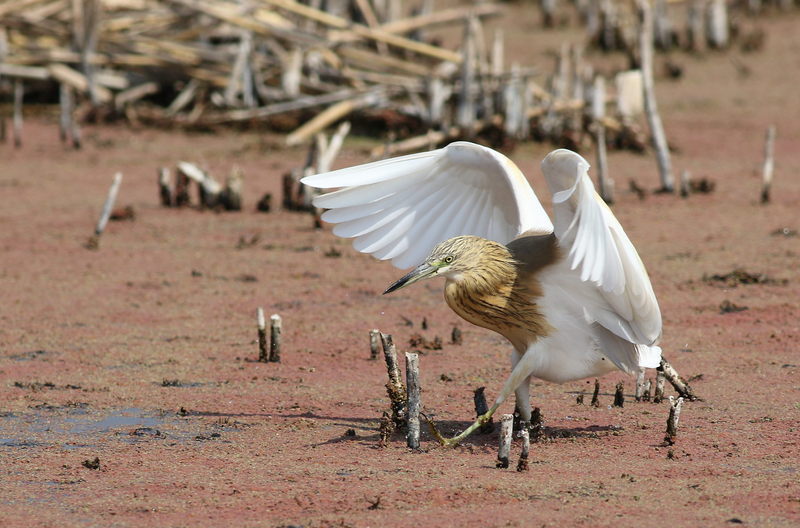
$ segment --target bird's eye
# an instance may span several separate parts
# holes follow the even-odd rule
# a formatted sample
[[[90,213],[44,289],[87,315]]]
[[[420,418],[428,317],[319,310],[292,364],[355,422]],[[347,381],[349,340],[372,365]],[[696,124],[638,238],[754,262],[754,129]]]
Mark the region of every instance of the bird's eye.
[[[453,257],[452,256],[448,256],[444,258],[444,262],[447,263],[451,263],[453,261]]]

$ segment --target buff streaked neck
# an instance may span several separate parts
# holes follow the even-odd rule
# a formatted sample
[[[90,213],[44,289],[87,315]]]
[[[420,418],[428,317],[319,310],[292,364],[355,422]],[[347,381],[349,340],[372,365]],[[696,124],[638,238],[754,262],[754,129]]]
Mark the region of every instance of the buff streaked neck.
[[[507,246],[481,238],[477,248],[472,244],[476,254],[474,265],[467,266],[461,265],[448,271],[444,294],[447,304],[460,316],[471,323],[497,332],[505,337],[521,352],[540,337],[546,336],[552,329],[536,305],[535,299],[541,295],[541,286],[535,277],[536,271],[556,260],[556,249],[551,236],[520,237]],[[536,254],[535,262],[531,265],[531,253]]]

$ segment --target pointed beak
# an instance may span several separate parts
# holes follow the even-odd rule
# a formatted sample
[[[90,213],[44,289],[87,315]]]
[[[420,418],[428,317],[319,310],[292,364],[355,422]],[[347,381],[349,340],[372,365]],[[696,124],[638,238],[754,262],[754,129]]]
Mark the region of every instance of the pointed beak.
[[[420,280],[436,275],[438,268],[427,263],[423,263],[391,285],[384,293],[385,294],[393,292]]]

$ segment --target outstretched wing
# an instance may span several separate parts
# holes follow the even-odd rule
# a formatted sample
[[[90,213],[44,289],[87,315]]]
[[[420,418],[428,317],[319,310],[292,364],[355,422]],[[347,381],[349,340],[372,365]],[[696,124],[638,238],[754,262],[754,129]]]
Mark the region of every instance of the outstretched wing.
[[[611,211],[597,194],[588,175],[589,164],[579,154],[560,148],[546,156],[541,165],[543,173],[553,195],[555,233],[561,246],[568,250],[568,260],[571,268],[578,271],[582,280],[595,284],[604,302],[587,304],[587,316],[618,336],[636,344],[653,345],[660,337],[662,324],[660,310],[646,270],[633,245]]]
[[[342,189],[314,198],[314,206],[328,209],[321,218],[334,225],[333,232],[340,237],[354,238],[353,247],[382,260],[390,259],[396,267],[405,268],[420,264],[435,245],[454,236],[476,235],[505,244],[524,232],[544,234],[553,232],[553,226],[528,182],[513,162],[498,152],[469,142],[455,142],[442,149],[384,160],[306,177],[301,182],[312,187]]]

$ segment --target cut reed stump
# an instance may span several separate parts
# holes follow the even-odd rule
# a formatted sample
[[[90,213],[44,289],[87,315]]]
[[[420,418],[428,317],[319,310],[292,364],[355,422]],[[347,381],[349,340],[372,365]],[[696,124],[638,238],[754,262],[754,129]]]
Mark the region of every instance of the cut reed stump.
[[[369,331],[370,351],[370,360],[377,360],[379,352],[380,333],[378,329],[373,329]]]
[[[479,417],[487,413],[489,409],[485,395],[485,387],[480,387],[474,391],[474,404],[476,416]],[[479,427],[478,431],[482,434],[488,434],[494,432],[494,427],[493,418],[490,417],[488,421]]]
[[[282,320],[279,314],[273,314],[270,318],[271,325],[270,330],[270,339],[269,362],[281,362],[281,346],[282,324]]]
[[[99,241],[109,220],[122,180],[122,172],[117,172],[114,177],[105,202],[99,219],[96,225],[94,233],[87,242],[86,247],[89,249],[99,249]]]
[[[269,354],[267,342],[266,326],[265,315],[262,307],[257,308],[258,348],[259,350],[258,361],[265,363],[269,361]]]
[[[762,168],[762,185],[760,199],[761,203],[765,204],[770,202],[770,194],[773,177],[774,167],[774,145],[776,134],[776,129],[775,125],[771,125],[767,130],[766,135],[764,151],[764,160]]]
[[[407,395],[405,387],[402,380],[397,362],[396,349],[391,335],[382,333],[381,338],[384,355],[389,381],[386,385],[392,411],[391,418],[396,427],[401,428],[406,427],[406,417]]]
[[[653,403],[660,403],[664,398],[665,376],[663,372],[658,372],[657,375],[653,400]]]
[[[669,396],[670,409],[667,421],[666,433],[664,439],[664,445],[673,445],[677,437],[678,426],[681,410],[684,399],[680,397],[676,399],[672,396]]]
[[[668,382],[669,381],[678,394],[685,399],[691,401],[699,400],[700,398],[695,395],[694,392],[687,382],[683,379],[667,360],[662,356],[660,364],[656,371],[662,372]]]
[[[641,402],[644,391],[646,370],[644,368],[640,368],[637,377],[635,392],[635,401]]]
[[[614,397],[613,406],[618,407],[624,407],[624,386],[623,382],[617,382],[615,389],[615,393]]]
[[[674,186],[669,149],[661,119],[657,107],[654,84],[653,71],[653,17],[651,8],[647,0],[637,0],[640,20],[639,37],[640,55],[645,112],[650,129],[657,160],[661,183],[661,192],[674,192]]]
[[[514,415],[510,414],[504,414],[501,418],[501,426],[500,441],[496,466],[498,468],[508,468],[509,466],[510,446],[511,448]]]
[[[171,175],[169,169],[166,167],[160,167],[158,170],[158,178],[159,196],[161,205],[165,207],[171,207],[173,203],[171,184]]]
[[[526,428],[522,428],[519,433],[519,435],[522,440],[522,449],[519,460],[517,466],[517,471],[520,472],[524,471],[528,471],[529,467],[529,462],[528,462],[530,447],[530,437],[529,432]]]
[[[408,447],[412,449],[419,449],[420,441],[420,410],[421,406],[420,395],[419,370],[419,357],[417,353],[411,353],[407,352],[405,355],[406,361],[407,403],[407,414],[406,416],[407,428],[406,438]]]

